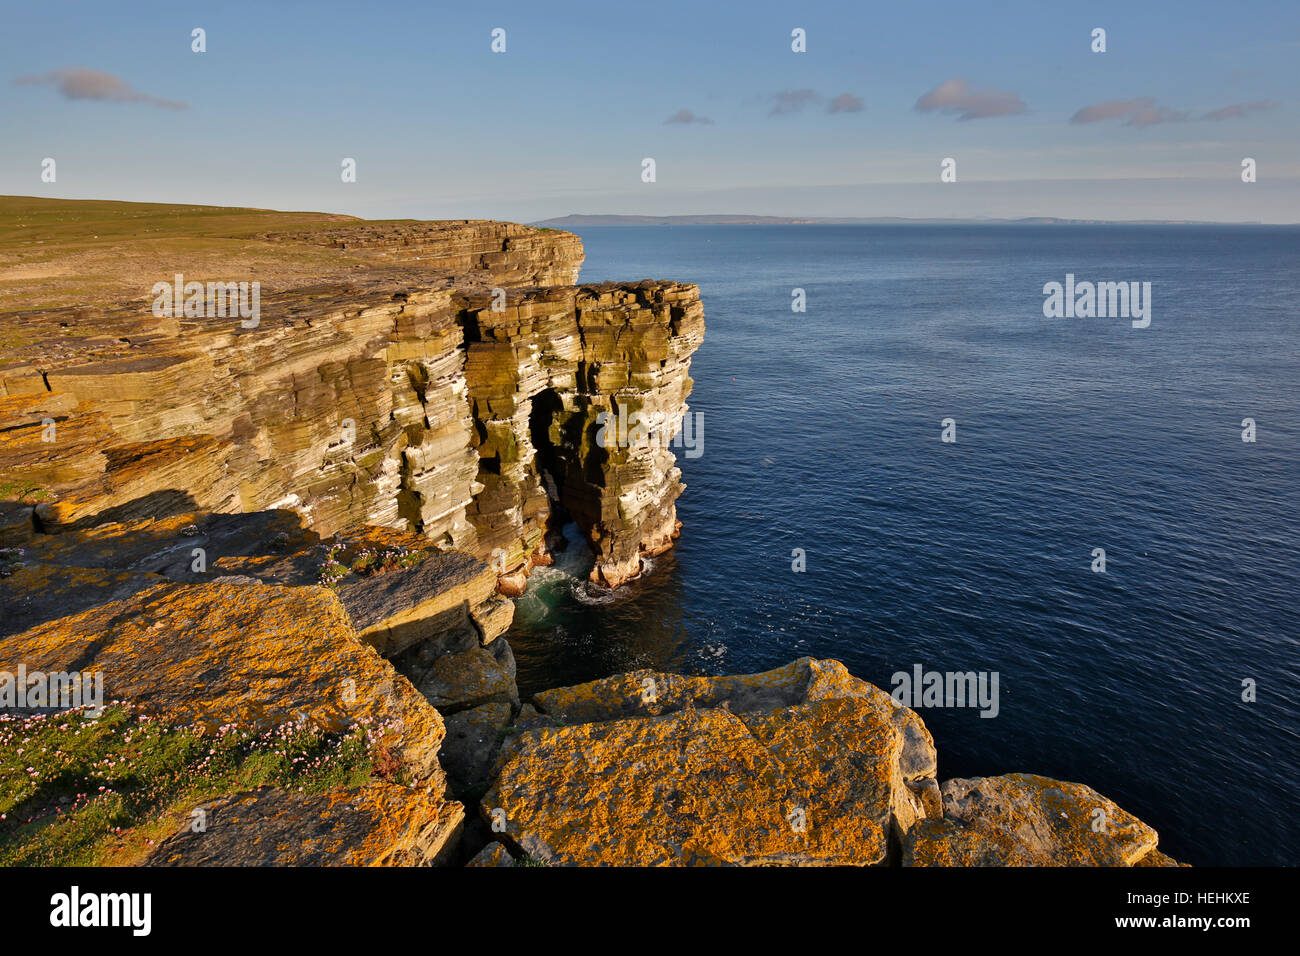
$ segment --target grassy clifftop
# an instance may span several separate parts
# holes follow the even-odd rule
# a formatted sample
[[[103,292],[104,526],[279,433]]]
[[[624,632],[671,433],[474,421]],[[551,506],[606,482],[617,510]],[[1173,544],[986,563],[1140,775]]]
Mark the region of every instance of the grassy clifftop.
[[[570,234],[515,224],[484,221],[365,220],[320,212],[286,212],[248,208],[0,196],[0,315],[66,307],[102,308],[125,303],[145,303],[154,283],[180,273],[195,281],[260,281],[265,293],[346,284],[363,275],[369,281],[427,282],[436,277],[463,276],[496,265],[492,257],[504,255],[553,261],[557,275],[533,277],[542,282],[574,281],[582,256],[580,240]]]
[[[266,210],[186,205],[45,199],[32,197],[0,196],[0,313],[65,306],[92,306],[144,298],[166,268],[200,280],[248,276],[268,281],[331,276],[362,263],[356,256],[342,258],[323,247],[266,239],[270,233],[302,232],[356,220],[349,217],[315,213],[285,213]]]

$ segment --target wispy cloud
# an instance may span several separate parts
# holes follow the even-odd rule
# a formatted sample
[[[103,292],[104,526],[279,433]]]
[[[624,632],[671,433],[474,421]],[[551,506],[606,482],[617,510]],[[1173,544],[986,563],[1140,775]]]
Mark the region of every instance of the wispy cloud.
[[[665,124],[712,124],[714,121],[709,118],[695,114],[692,110],[684,108],[679,110],[665,121]]]
[[[922,112],[938,111],[957,115],[960,121],[1018,114],[1027,111],[1026,105],[1016,93],[992,89],[974,89],[964,80],[952,77],[920,97],[915,104],[915,110]]]
[[[1081,108],[1070,119],[1070,124],[1086,124],[1121,118],[1125,126],[1145,127],[1165,122],[1180,121],[1188,118],[1186,113],[1159,106],[1153,97],[1146,96],[1127,100],[1115,100],[1102,102]]]
[[[862,99],[849,93],[844,93],[835,97],[830,101],[827,112],[830,113],[853,112],[861,112],[864,108],[864,104]]]
[[[1125,100],[1106,101],[1081,108],[1070,119],[1071,124],[1085,124],[1118,119],[1126,126],[1145,127],[1162,123],[1188,121],[1193,119],[1201,121],[1219,121],[1243,117],[1254,112],[1270,109],[1278,105],[1271,101],[1257,101],[1234,104],[1194,116],[1189,111],[1177,110],[1159,105],[1153,97],[1148,96]]]
[[[93,100],[126,103],[135,103],[170,109],[186,109],[189,105],[182,102],[160,98],[139,91],[117,76],[103,71],[82,67],[53,70],[45,74],[22,76],[12,82],[17,86],[54,86],[63,97],[72,100]]]
[[[1275,108],[1278,104],[1272,101],[1265,100],[1234,104],[1203,114],[1199,119],[1209,121],[1217,121],[1243,117],[1251,113]]]
[[[805,88],[795,90],[779,92],[772,96],[772,105],[768,115],[779,115],[801,111],[809,103],[815,101],[818,97],[814,90]]]
[[[805,111],[805,107],[826,102],[826,113],[831,114],[861,112],[864,108],[863,99],[848,92],[829,98],[810,88],[803,88],[774,93],[767,100],[770,105],[768,116],[776,116]]]

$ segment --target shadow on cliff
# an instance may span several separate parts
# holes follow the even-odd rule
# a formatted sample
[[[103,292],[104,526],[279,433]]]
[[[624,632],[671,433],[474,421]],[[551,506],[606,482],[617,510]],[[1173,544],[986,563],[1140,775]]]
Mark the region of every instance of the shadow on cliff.
[[[167,489],[156,491],[132,500],[80,518],[69,524],[53,530],[82,530],[102,524],[124,522],[146,518],[167,518],[200,510],[198,503],[189,492],[177,489]],[[42,531],[38,514],[36,527]]]

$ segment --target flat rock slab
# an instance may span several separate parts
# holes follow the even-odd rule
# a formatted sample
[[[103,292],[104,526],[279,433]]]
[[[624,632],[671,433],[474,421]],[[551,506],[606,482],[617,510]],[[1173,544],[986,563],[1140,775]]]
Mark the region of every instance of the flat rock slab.
[[[899,757],[901,776],[930,791],[934,814],[938,815],[937,761],[933,740],[920,717],[911,709],[895,705],[888,693],[851,675],[841,662],[804,657],[770,671],[753,674],[710,677],[692,677],[641,670],[573,686],[544,691],[533,697],[538,711],[547,718],[569,724],[668,714],[687,708],[725,707],[733,713],[771,712],[783,707],[837,698],[867,698],[887,708],[904,744]]]
[[[387,783],[375,783],[359,790],[338,790],[314,796],[266,787],[206,804],[206,830],[195,833],[187,826],[160,844],[143,865],[152,866],[320,866],[439,865],[453,855],[464,815],[459,803],[445,801],[427,788],[414,789]]]
[[[362,528],[346,534],[346,547],[340,555],[340,562],[349,566],[363,549],[401,548],[424,555],[418,562],[407,567],[363,575],[348,572],[334,588],[361,640],[390,658],[424,641],[441,642],[437,653],[452,651],[460,631],[467,628],[476,632],[474,643],[486,643],[508,628],[513,616],[513,604],[495,599],[496,574],[489,566],[466,552],[440,550],[418,535],[381,528]],[[217,573],[252,576],[269,584],[298,587],[317,585],[328,546],[323,544],[301,553],[221,557],[214,563]],[[490,629],[478,635],[481,617]]]
[[[997,777],[947,780],[942,786],[943,818],[919,822],[905,837],[903,863],[911,866],[1132,866],[1156,851],[1157,831],[1087,786],[1019,772]]]
[[[327,730],[340,730],[359,724],[368,725],[389,742],[418,775],[440,771],[435,755],[444,730],[441,717],[392,666],[357,638],[337,597],[323,588],[282,588],[253,583],[180,584],[167,582],[0,640],[0,669],[15,672],[20,662],[30,671],[101,672],[105,700],[126,700],[150,712],[212,727],[228,724],[263,729],[302,719]]]
[[[878,865],[888,862],[891,841],[925,815],[938,815],[937,789],[931,775],[917,775],[916,768],[934,769],[934,749],[920,719],[876,688],[850,677],[838,662],[802,660],[770,673],[733,678],[683,678],[672,675],[650,676],[665,692],[651,701],[642,696],[646,671],[537,695],[537,704],[566,726],[538,726],[507,739],[493,784],[480,803],[483,819],[509,844],[540,863],[564,865]],[[640,706],[641,716],[616,716]],[[716,706],[696,707],[695,700],[707,700]]]

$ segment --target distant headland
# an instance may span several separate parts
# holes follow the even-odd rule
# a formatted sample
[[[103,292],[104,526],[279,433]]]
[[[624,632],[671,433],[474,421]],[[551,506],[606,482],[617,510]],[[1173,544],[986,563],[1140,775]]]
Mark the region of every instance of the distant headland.
[[[1191,220],[1126,220],[1080,219],[1049,217],[1000,218],[985,217],[961,218],[851,217],[839,218],[817,217],[790,217],[731,214],[679,215],[662,216],[571,214],[531,223],[535,227],[564,229],[594,226],[684,226],[707,225],[842,225],[909,224],[921,225],[952,224],[1079,225],[1260,225],[1259,220],[1227,223]]]

